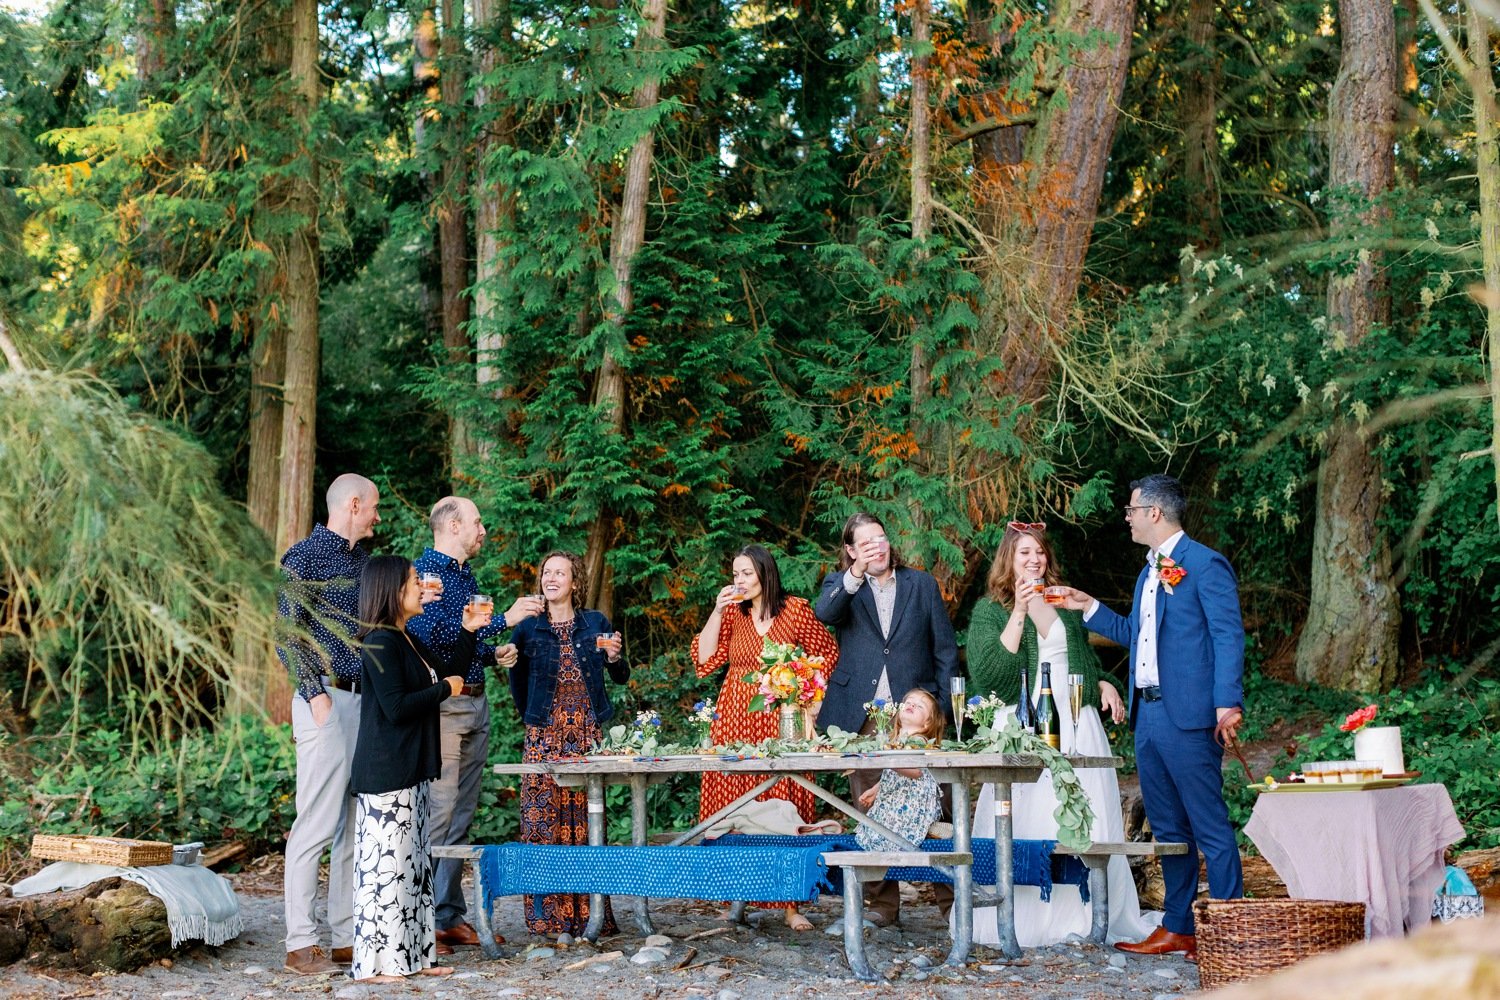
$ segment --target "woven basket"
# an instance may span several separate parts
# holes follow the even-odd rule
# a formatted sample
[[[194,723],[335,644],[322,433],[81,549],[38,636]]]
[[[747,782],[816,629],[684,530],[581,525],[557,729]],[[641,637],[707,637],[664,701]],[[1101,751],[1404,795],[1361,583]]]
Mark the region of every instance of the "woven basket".
[[[174,846],[170,843],[141,841],[132,839],[68,835],[53,835],[35,834],[31,846],[31,855],[42,859],[125,866],[151,866],[172,864]]]
[[[1364,903],[1284,898],[1232,899],[1228,900],[1202,899],[1194,904],[1199,972],[1201,987],[1206,990],[1273,973],[1310,956],[1340,949],[1365,939]]]

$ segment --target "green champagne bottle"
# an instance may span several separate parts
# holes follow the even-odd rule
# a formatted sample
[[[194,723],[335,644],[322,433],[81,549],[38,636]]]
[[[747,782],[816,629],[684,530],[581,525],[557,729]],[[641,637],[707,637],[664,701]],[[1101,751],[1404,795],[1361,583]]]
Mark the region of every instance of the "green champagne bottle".
[[[1060,722],[1051,687],[1049,662],[1040,663],[1041,676],[1041,690],[1036,706],[1036,726],[1037,735],[1044,739],[1053,749],[1060,749]]]

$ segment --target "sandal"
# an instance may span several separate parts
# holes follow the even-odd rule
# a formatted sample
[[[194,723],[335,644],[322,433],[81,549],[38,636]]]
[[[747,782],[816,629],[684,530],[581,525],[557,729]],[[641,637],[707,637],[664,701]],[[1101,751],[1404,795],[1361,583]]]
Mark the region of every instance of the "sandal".
[[[795,932],[800,933],[812,930],[813,926],[809,919],[795,910],[790,909],[786,911],[785,921],[788,927]]]

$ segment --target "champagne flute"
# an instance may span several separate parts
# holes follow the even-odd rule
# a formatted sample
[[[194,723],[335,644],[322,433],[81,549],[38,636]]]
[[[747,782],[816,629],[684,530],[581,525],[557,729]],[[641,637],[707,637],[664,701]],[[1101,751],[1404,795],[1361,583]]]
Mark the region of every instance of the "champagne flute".
[[[1068,676],[1070,703],[1072,715],[1073,743],[1073,752],[1077,755],[1077,736],[1079,720],[1083,703],[1084,687],[1084,675],[1080,673],[1070,673]]]
[[[966,683],[963,677],[952,677],[950,681],[950,702],[956,726],[956,735],[958,742],[962,742],[962,731],[963,717],[966,701]]]

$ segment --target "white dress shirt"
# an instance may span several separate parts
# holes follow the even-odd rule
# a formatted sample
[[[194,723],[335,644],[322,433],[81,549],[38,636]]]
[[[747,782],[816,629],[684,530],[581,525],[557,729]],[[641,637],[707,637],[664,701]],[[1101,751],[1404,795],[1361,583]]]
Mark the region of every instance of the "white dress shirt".
[[[1147,581],[1143,588],[1138,613],[1137,649],[1134,667],[1134,682],[1136,688],[1154,687],[1160,684],[1157,650],[1157,599],[1160,581],[1156,566],[1158,556],[1168,557],[1186,532],[1179,530],[1164,541],[1158,549],[1148,550],[1147,557],[1149,572]],[[1090,620],[1100,605],[1095,599],[1083,617],[1085,621]]]

